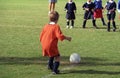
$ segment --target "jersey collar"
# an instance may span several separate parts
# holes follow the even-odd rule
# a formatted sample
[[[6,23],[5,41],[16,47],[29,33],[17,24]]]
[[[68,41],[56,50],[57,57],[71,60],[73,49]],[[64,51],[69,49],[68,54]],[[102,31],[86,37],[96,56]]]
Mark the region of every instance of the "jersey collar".
[[[50,24],[54,25],[55,23],[56,22],[51,22],[48,24]]]

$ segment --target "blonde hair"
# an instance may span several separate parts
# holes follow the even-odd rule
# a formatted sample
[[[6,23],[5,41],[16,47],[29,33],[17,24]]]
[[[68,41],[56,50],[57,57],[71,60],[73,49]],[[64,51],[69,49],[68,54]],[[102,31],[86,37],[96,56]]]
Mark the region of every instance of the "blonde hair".
[[[58,21],[59,17],[59,13],[56,11],[52,11],[49,15],[49,20],[53,22]]]

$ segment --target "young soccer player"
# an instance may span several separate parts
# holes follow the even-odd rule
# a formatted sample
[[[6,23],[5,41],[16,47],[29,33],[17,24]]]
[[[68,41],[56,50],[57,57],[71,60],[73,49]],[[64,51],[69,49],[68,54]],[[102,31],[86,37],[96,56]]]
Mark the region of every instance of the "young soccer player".
[[[48,66],[53,72],[53,74],[59,74],[59,72],[58,68],[60,64],[60,54],[58,48],[57,44],[58,46],[58,40],[62,40],[60,41],[66,40],[71,41],[71,37],[68,37],[64,35],[63,34],[61,31],[60,27],[57,23],[59,18],[59,16],[58,12],[54,11],[53,11],[49,14],[49,18],[50,22],[44,26],[43,30],[41,32],[40,37],[40,41],[42,46],[42,50],[43,56],[47,56],[49,57]]]
[[[74,27],[74,23],[76,10],[76,6],[75,2],[72,1],[74,0],[68,0],[68,1],[65,6],[66,14],[67,24],[66,28],[69,28],[69,24],[71,21],[71,25],[70,28],[73,28]]]
[[[86,0],[88,1],[84,4],[82,5],[84,6],[82,6],[85,11],[84,15],[83,28],[85,28],[87,20],[92,18],[92,22],[94,27],[97,28],[96,23],[95,25],[95,21],[93,15],[94,10],[95,6],[93,2],[90,0]]]
[[[49,0],[49,13],[52,11],[54,11],[56,2],[58,1],[56,0]]]
[[[117,9],[119,14],[119,20],[120,18],[120,0],[118,0],[118,5]]]
[[[103,16],[102,11],[103,9],[102,4],[102,0],[94,0],[95,7],[94,10],[94,19],[96,24],[96,19],[99,18],[101,18],[101,20],[104,26],[105,24],[106,26]]]
[[[112,22],[113,28],[114,33],[116,31],[116,27],[115,20],[114,21],[116,14],[115,10],[116,12],[116,2],[113,0],[108,0],[105,7],[107,10],[107,14],[108,24],[107,31],[110,32],[110,22]]]

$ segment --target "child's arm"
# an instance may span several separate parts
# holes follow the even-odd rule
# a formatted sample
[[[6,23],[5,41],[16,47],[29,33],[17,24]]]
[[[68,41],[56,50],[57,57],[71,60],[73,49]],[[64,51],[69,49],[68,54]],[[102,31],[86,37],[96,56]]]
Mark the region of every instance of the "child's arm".
[[[64,9],[67,13],[67,8],[68,4],[67,2],[64,8]]]
[[[62,41],[65,40],[71,41],[71,37],[70,37],[63,35],[59,26],[56,26],[55,30],[56,36],[58,39]]]
[[[83,7],[83,10],[89,11],[89,8]]]
[[[74,2],[74,13],[76,13],[77,7],[76,9],[76,4]]]
[[[83,7],[82,5],[83,10],[89,11],[89,8],[86,8],[86,2],[84,5],[83,3]]]
[[[104,9],[107,9],[107,3],[109,2],[107,2],[104,7]]]

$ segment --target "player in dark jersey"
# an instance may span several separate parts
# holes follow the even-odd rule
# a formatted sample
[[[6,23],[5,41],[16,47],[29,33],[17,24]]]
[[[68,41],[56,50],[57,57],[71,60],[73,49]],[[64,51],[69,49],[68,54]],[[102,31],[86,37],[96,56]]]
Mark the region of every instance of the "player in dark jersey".
[[[113,28],[114,33],[116,31],[116,27],[115,20],[114,21],[116,14],[115,10],[116,12],[116,2],[113,0],[108,0],[105,7],[107,10],[107,14],[108,24],[107,31],[110,32],[110,22],[112,22]]]
[[[68,1],[65,6],[66,15],[67,23],[67,27],[65,28],[69,28],[69,24],[71,20],[71,24],[70,28],[73,28],[74,27],[74,23],[76,10],[76,6],[75,2],[72,1],[74,0],[68,0]]]
[[[85,11],[84,15],[83,28],[85,28],[87,20],[90,19],[92,19],[93,26],[96,28],[98,27],[96,26],[95,21],[93,15],[94,10],[95,6],[93,2],[91,0],[87,0],[87,2],[82,5],[84,6],[82,6]]]

